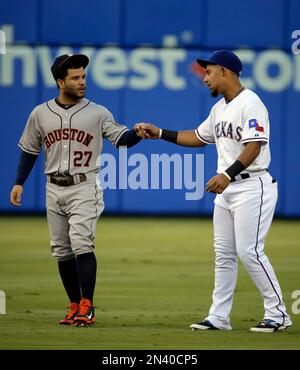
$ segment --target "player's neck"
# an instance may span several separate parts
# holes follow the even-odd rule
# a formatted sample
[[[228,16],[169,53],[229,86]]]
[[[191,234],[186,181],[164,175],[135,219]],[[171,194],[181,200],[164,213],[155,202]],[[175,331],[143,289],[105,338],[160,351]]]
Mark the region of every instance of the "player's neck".
[[[79,99],[72,98],[61,93],[60,93],[57,99],[60,104],[67,105],[74,105],[80,102],[81,100],[81,98]]]
[[[233,86],[229,87],[225,93],[224,91],[224,96],[225,100],[229,102],[239,95],[244,89],[244,87],[239,83]]]

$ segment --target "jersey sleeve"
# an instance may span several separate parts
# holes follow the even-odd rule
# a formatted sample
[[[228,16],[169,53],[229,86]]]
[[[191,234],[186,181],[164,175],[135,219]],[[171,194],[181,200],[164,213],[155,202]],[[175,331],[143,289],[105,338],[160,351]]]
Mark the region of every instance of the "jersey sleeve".
[[[128,128],[124,125],[117,124],[112,114],[107,109],[105,114],[103,119],[102,120],[102,135],[107,139],[116,147],[117,147],[119,139],[120,139],[124,132],[128,130]]]
[[[37,123],[36,114],[36,110],[33,110],[30,115],[27,121],[25,128],[18,144],[19,147],[24,151],[30,154],[37,155],[40,153],[42,145],[42,137]]]
[[[198,139],[207,144],[214,144],[215,142],[214,134],[211,119],[211,114],[210,114],[207,119],[198,126],[199,127],[195,129],[195,133],[198,138]]]
[[[243,120],[243,128],[242,139],[241,141],[243,144],[251,142],[261,142],[263,145],[268,143],[269,139],[269,121],[268,114],[267,110],[263,104],[259,102],[255,103],[257,104],[252,104],[248,106],[244,113]]]

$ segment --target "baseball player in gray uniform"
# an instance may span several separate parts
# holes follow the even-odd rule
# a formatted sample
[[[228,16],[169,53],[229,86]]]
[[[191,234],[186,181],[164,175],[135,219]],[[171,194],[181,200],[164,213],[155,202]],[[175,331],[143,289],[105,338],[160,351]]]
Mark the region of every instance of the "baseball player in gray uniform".
[[[45,173],[47,177],[46,192],[46,204],[52,254],[58,261],[59,272],[65,289],[70,301],[68,313],[59,323],[67,325],[86,326],[95,323],[95,314],[93,304],[93,298],[96,280],[97,263],[94,253],[94,238],[97,221],[104,207],[102,190],[96,179],[99,169],[103,138],[108,139],[115,147],[124,146],[130,147],[142,140],[133,129],[129,130],[126,126],[116,123],[112,115],[104,106],[98,105],[84,98],[86,89],[85,69],[89,62],[88,56],[80,54],[66,54],[56,58],[51,68],[52,73],[59,90],[59,97],[37,106],[31,113],[19,143],[21,153],[16,180],[10,195],[11,203],[16,206],[20,206],[23,186],[43,146],[45,158]]]
[[[198,59],[198,63],[205,69],[204,81],[209,88],[213,97],[220,95],[224,97],[214,105],[207,119],[194,130],[178,131],[163,130],[150,124],[139,124],[134,127],[142,137],[156,139],[160,138],[183,146],[200,147],[210,144],[216,144],[218,155],[218,174],[208,181],[206,190],[216,194],[213,221],[214,225],[215,267],[215,285],[213,295],[213,302],[208,315],[205,319],[190,326],[191,330],[231,330],[230,315],[237,278],[238,256],[263,297],[265,311],[263,320],[257,325],[252,327],[250,331],[267,333],[288,328],[292,323],[283,301],[280,286],[270,262],[264,252],[264,242],[271,224],[277,199],[277,184],[267,171],[270,161],[269,138],[269,121],[267,109],[257,95],[241,85],[239,78],[242,67],[240,59],[233,52],[221,50],[214,53],[209,60]]]

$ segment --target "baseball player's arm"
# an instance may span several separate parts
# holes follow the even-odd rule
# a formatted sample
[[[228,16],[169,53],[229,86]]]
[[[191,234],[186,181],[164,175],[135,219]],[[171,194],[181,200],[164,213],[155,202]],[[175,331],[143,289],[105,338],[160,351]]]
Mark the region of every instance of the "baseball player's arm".
[[[261,149],[261,142],[259,141],[257,142],[250,142],[245,144],[245,147],[237,159],[239,161],[243,164],[244,168],[245,169],[253,163],[260,153]]]
[[[236,176],[245,169],[256,159],[260,152],[261,148],[261,142],[250,142],[246,144],[244,148],[235,162],[227,169],[224,172],[213,177],[207,182],[206,187],[207,192],[217,193],[221,194],[226,188],[234,177]]]
[[[145,139],[162,139],[174,143],[178,145],[189,147],[199,147],[207,145],[197,137],[194,130],[173,131],[162,129],[151,124],[143,123],[137,123],[134,127],[135,132],[141,137]]]
[[[126,130],[122,135],[118,141],[116,147],[125,146],[128,148],[129,148],[137,144],[143,138],[139,136],[138,136],[135,130],[133,129],[129,130]]]
[[[23,186],[31,171],[35,163],[38,156],[36,155],[30,154],[24,151],[22,151],[20,156],[18,168],[15,183],[10,194],[10,201],[12,205],[19,206],[21,205],[21,199],[23,191]]]

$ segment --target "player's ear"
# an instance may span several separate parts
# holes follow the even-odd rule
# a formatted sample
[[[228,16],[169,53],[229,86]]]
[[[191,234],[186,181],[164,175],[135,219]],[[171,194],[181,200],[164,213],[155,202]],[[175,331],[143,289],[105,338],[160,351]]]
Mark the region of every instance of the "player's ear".
[[[57,85],[59,89],[64,87],[64,81],[61,79],[57,79]]]

